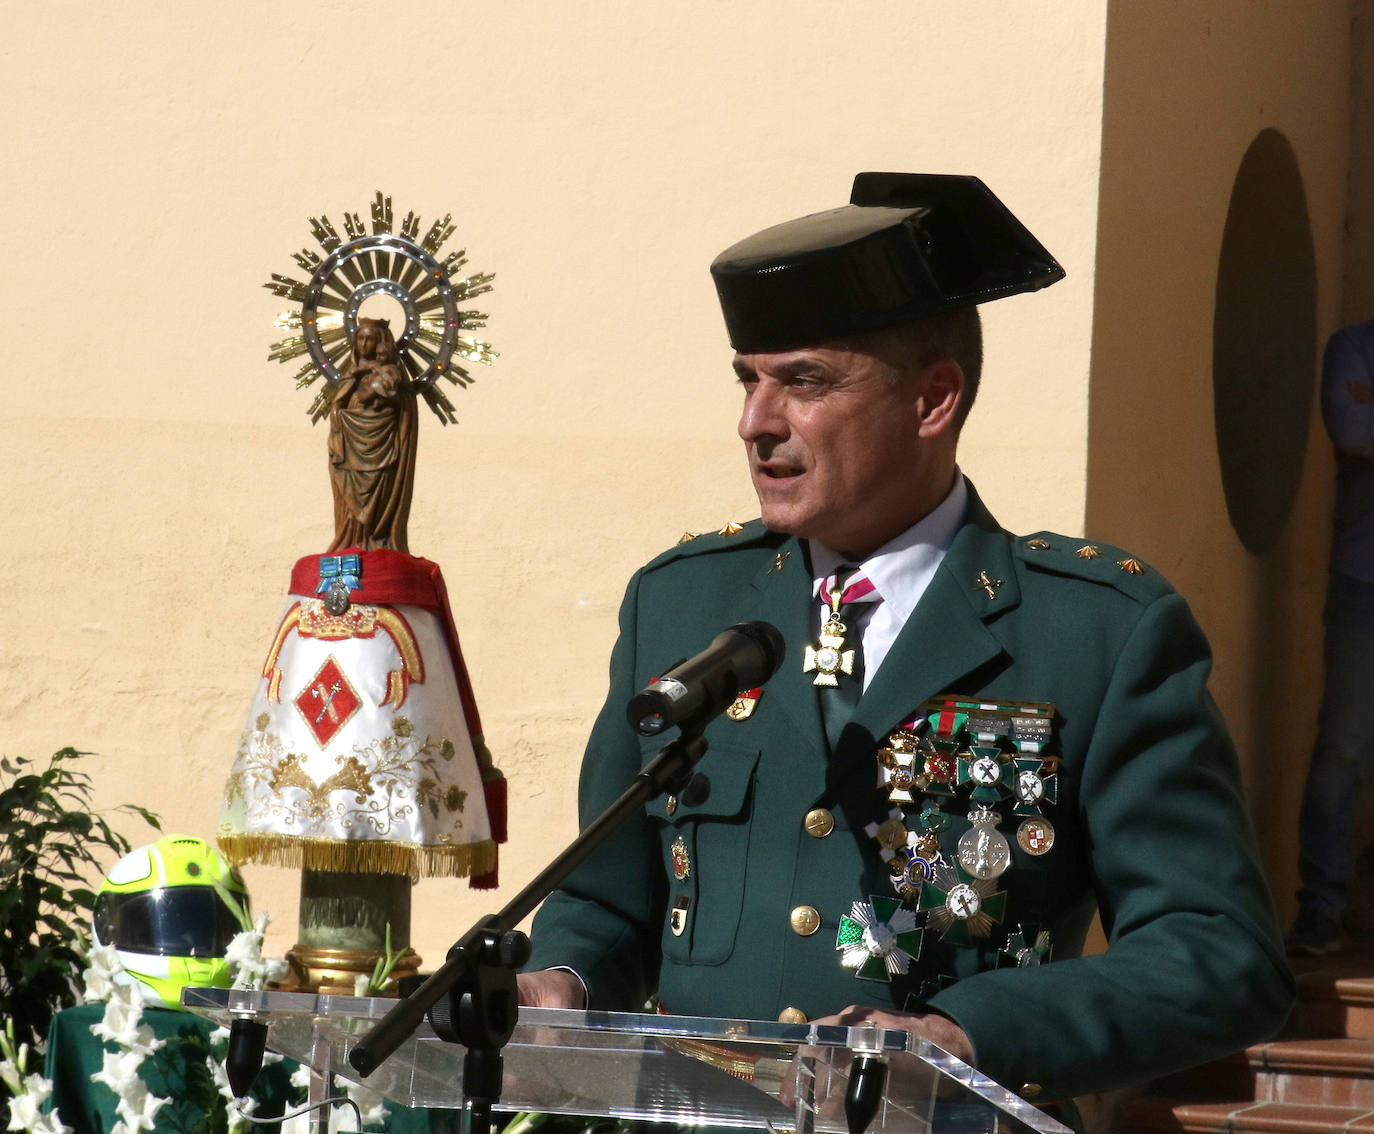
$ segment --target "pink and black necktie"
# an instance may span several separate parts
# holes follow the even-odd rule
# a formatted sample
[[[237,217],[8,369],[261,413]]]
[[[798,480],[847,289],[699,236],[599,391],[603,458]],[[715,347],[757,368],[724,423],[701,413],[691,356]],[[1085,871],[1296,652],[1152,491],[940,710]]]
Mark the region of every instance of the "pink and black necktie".
[[[862,693],[864,681],[861,620],[881,598],[872,581],[859,568],[841,567],[822,583],[822,626],[817,647],[807,647],[803,667],[805,672],[814,672],[813,684],[820,690],[821,708],[830,745],[834,748]]]

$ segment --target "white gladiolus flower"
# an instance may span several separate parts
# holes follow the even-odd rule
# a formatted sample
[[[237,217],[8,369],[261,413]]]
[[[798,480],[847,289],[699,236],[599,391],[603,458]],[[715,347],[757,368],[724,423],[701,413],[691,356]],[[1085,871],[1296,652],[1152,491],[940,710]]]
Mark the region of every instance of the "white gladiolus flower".
[[[263,958],[262,947],[269,919],[266,913],[260,913],[253,929],[241,932],[232,938],[225,952],[225,959],[234,974],[234,988],[258,989],[283,977],[289,969],[284,960]]]
[[[144,1057],[140,1052],[126,1050],[115,1053],[104,1052],[102,1059],[102,1070],[91,1076],[92,1081],[105,1084],[117,1095],[123,1095],[127,1086],[138,1078],[140,1066]]]
[[[136,1052],[141,1056],[151,1055],[165,1045],[165,1040],[157,1039],[150,1025],[141,1022],[127,1046],[129,1050]]]
[[[227,1108],[228,1129],[230,1134],[247,1128],[250,1124],[250,1120],[247,1116],[255,1112],[257,1108],[257,1101],[246,1097],[239,1106],[232,1099]]]
[[[92,1031],[97,1037],[124,1046],[133,1038],[142,1017],[143,1005],[141,992],[132,986],[121,985],[114,988],[108,1000],[102,1022],[93,1026]]]
[[[82,999],[84,1003],[95,1003],[103,1001],[108,998],[115,986],[113,979],[92,969],[87,969],[84,975]]]
[[[263,937],[255,930],[246,930],[238,933],[231,939],[225,951],[225,960],[231,968],[242,968],[248,966],[255,966],[260,959]]]
[[[56,1113],[41,1115],[38,1121],[31,1129],[31,1134],[73,1134],[72,1128],[61,1122]]]
[[[229,1086],[227,1074],[223,1061],[214,1057],[206,1057],[206,1063],[219,1094],[231,1103],[233,1100],[233,1092]],[[231,1120],[233,1108],[230,1108]]]
[[[24,1093],[33,1098],[38,1105],[42,1106],[52,1094],[52,1083],[40,1074],[28,1074],[24,1082]]]
[[[8,1125],[8,1131],[31,1131],[41,1118],[41,1103],[28,1093],[19,1093],[10,1100],[10,1117]]]
[[[13,1095],[20,1093],[22,1085],[21,1069],[15,1062],[8,1060],[0,1060],[0,1079]]]
[[[171,1100],[151,1094],[141,1080],[137,1080],[125,1090],[116,1107],[116,1113],[127,1125],[131,1134],[136,1134],[137,1130],[153,1130],[156,1114]]]
[[[83,1001],[89,1003],[103,1001],[109,997],[115,986],[115,977],[123,971],[123,966],[119,959],[117,950],[112,946],[96,946],[90,950],[88,957],[88,966],[84,973]]]
[[[373,1089],[345,1081],[343,1085],[346,1093],[355,1103],[361,1112],[362,1122],[365,1126],[384,1124],[387,1112],[383,1094]]]

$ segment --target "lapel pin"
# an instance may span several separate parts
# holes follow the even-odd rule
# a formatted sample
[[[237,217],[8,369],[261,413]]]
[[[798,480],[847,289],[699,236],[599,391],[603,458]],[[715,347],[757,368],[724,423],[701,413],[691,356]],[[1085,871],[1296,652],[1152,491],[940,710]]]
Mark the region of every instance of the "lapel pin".
[[[991,600],[997,598],[996,589],[1004,585],[1003,580],[989,577],[987,572],[983,570],[979,574],[974,583],[984,591]]]

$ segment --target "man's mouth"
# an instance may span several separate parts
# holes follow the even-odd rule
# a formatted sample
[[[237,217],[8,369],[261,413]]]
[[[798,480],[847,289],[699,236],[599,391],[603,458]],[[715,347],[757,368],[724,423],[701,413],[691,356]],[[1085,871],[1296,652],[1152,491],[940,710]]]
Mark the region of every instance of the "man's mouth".
[[[761,463],[756,466],[759,478],[769,480],[779,480],[793,478],[801,475],[804,470],[798,467],[779,463]]]

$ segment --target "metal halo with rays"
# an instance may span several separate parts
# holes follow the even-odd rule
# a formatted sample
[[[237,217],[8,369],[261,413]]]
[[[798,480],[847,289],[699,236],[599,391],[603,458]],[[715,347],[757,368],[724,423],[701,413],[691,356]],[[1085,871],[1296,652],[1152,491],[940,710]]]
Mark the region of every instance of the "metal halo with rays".
[[[422,240],[418,238],[422,222],[410,211],[395,233],[391,199],[378,192],[371,206],[371,233],[357,213],[344,213],[345,242],[327,217],[310,218],[312,233],[325,255],[306,247],[292,257],[309,278],[307,282],[274,273],[264,286],[275,295],[300,303],[300,310],[280,313],[274,325],[296,333],[273,344],[268,359],[286,362],[309,356],[295,376],[297,389],[310,385],[322,376],[326,382],[309,409],[313,422],[325,417],[343,377],[338,366],[349,353],[363,303],[373,295],[389,295],[404,310],[406,326],[396,340],[398,359],[414,387],[444,424],[457,421],[451,401],[436,383],[441,376],[462,387],[476,380],[457,359],[488,365],[498,356],[491,344],[460,333],[485,326],[487,314],[459,308],[458,304],[492,290],[493,274],[480,272],[455,281],[453,277],[466,262],[465,250],[453,251],[439,261],[440,248],[455,232],[450,213],[431,225]]]

